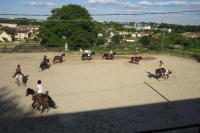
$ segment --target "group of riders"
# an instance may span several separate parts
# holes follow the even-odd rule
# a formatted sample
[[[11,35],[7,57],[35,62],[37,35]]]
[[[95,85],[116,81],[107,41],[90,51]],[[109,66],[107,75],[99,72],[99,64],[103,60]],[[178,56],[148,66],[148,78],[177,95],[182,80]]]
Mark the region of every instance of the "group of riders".
[[[37,88],[35,91],[36,92],[33,96],[33,100],[34,98],[35,100],[40,98],[43,95],[48,95],[47,93],[49,92],[45,92],[43,88],[41,82],[42,84],[41,80],[38,80],[37,83],[36,89]],[[170,70],[166,69],[165,68],[164,62],[160,60],[159,63],[159,68],[156,70],[160,69],[159,70],[161,73],[162,74],[158,76],[165,77],[169,78],[167,77],[169,77],[168,73],[169,75],[168,71]],[[19,82],[19,78],[20,76],[24,76],[24,74],[22,73],[20,65],[19,66],[18,64],[15,72],[13,76],[14,79],[15,77],[17,81],[18,80]],[[49,66],[49,60],[46,55],[43,57],[43,61],[40,63],[44,65],[44,67],[48,68]],[[83,52],[89,56],[91,56],[91,52],[90,50],[86,50]],[[110,52],[106,53],[110,55],[108,56],[113,56],[113,51],[111,50],[108,51]],[[53,101],[49,95],[49,99],[52,103]],[[157,73],[156,74],[158,77]]]
[[[41,80],[38,80],[37,83],[36,90],[34,92],[32,99],[33,101],[37,101],[36,100],[41,98],[43,94],[44,95],[48,96],[48,98],[49,102],[48,100],[49,105],[53,105],[54,104],[55,106],[55,103],[50,96],[49,97],[48,91],[44,91],[44,89],[43,89]],[[13,78],[17,79],[15,80],[19,82],[19,79],[21,75],[23,78],[24,74],[22,73],[21,66],[19,65],[17,65],[17,67],[13,76]],[[46,55],[45,55],[42,62],[45,67],[47,68],[49,65],[49,60]],[[56,106],[52,107],[55,108],[56,108]]]

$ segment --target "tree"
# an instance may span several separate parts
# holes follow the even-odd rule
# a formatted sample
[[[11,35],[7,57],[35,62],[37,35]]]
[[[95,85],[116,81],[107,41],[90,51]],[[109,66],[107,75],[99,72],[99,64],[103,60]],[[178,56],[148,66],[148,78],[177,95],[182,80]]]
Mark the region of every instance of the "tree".
[[[100,45],[104,45],[106,41],[104,37],[98,37],[97,42],[96,40],[96,45],[99,46]]]
[[[95,26],[95,22],[93,22],[91,17],[87,10],[79,5],[75,5],[69,4],[70,5],[66,5],[61,8],[57,8],[52,10],[52,14],[48,19],[48,21],[43,23],[40,29],[40,36],[44,45],[53,46],[64,46],[65,42],[67,42],[70,50],[71,49],[88,48],[93,46],[95,44],[97,37],[97,31]]]
[[[149,36],[143,36],[145,37],[141,37],[139,41],[142,45],[145,49],[146,48],[150,46],[152,38]]]
[[[123,39],[123,36],[118,34],[117,34],[115,35],[114,35],[112,39],[112,43],[115,45],[119,45]]]

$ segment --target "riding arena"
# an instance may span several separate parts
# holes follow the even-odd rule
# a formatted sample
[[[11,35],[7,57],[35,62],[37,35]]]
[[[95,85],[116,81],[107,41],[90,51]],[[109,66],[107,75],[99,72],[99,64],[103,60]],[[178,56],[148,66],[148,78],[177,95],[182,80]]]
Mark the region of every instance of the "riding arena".
[[[175,124],[177,127],[200,124],[200,63],[193,59],[161,54],[142,54],[138,63],[131,63],[131,56],[127,55],[116,55],[111,59],[102,58],[102,54],[93,54],[89,60],[85,60],[80,53],[67,53],[63,54],[58,52],[39,52],[37,53],[0,53],[0,133],[19,133],[23,132],[34,133],[42,132],[53,133],[59,133],[63,132],[72,133],[130,133],[154,130],[157,129],[174,128]],[[48,110],[42,111],[32,108],[32,96],[26,96],[26,89],[29,88],[36,90],[37,80],[41,80],[44,90],[48,92],[56,104],[57,108],[52,108]],[[27,77],[26,85],[23,84],[17,85],[15,80],[12,76],[18,63],[20,64],[22,71]],[[171,73],[168,78],[156,78],[155,71],[159,66],[160,59],[165,63],[165,67],[171,71]],[[44,54],[48,57],[50,66],[48,69],[40,70],[40,64]],[[174,130],[178,133],[181,132],[194,133],[199,131],[198,127],[192,127],[187,129]]]

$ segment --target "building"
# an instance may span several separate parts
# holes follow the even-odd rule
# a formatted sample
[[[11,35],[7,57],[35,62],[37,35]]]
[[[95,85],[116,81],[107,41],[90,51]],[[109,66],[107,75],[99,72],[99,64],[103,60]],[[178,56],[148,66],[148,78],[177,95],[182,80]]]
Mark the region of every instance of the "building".
[[[22,40],[27,39],[34,39],[35,38],[38,33],[39,35],[39,30],[40,26],[38,25],[19,25],[18,27],[17,25],[15,38],[22,41]]]
[[[181,34],[184,36],[190,38],[200,38],[200,32],[186,32]]]
[[[135,25],[124,25],[123,28],[130,29],[143,30],[151,30],[151,26],[146,24],[138,23],[133,24]]]
[[[12,38],[11,35],[10,35],[3,31],[0,31],[0,42],[12,42]]]
[[[0,23],[1,26],[3,27],[16,28],[17,28],[17,24],[13,24],[5,23]]]

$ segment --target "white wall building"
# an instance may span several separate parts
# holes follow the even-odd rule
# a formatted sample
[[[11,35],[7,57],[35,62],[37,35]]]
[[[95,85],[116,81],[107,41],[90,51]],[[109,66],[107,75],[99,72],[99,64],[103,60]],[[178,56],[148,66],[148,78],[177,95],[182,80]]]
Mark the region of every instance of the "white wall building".
[[[17,27],[17,24],[13,24],[5,23],[0,23],[0,25],[4,27],[15,28]]]
[[[11,35],[10,35],[3,31],[0,31],[0,42],[4,42],[9,41],[7,42],[12,42],[12,38]]]

